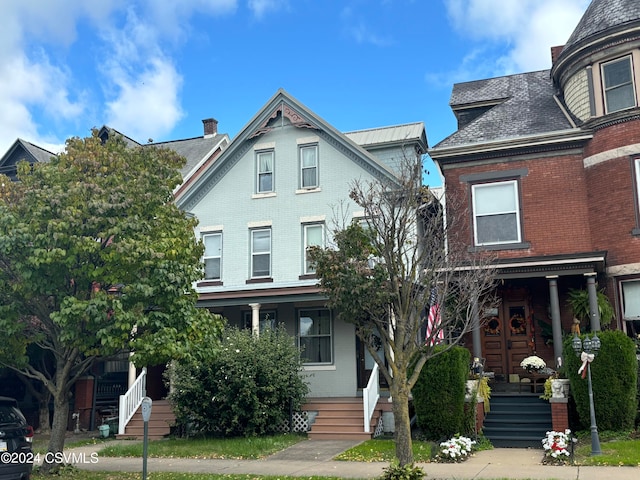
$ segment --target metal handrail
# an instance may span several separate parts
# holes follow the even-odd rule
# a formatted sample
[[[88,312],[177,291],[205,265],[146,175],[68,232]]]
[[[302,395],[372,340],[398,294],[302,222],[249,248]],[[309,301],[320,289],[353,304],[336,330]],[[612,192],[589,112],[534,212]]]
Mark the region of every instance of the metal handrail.
[[[366,388],[363,391],[364,426],[364,433],[370,433],[370,424],[376,406],[380,397],[379,390],[379,365],[376,363],[373,368]]]
[[[125,428],[141,404],[146,394],[146,381],[147,371],[145,367],[125,394],[119,396],[119,421],[118,434],[123,435],[125,432]]]

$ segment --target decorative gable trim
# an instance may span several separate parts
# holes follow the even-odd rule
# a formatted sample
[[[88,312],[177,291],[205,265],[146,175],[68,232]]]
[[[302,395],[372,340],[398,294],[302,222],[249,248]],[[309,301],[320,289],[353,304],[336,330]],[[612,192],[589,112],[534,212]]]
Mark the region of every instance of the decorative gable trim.
[[[279,114],[284,118],[288,119],[295,128],[305,128],[319,130],[319,127],[282,100],[272,112],[270,116],[264,120],[260,126],[248,137],[253,138],[258,137],[273,130],[274,129],[268,125],[271,121],[277,118]]]

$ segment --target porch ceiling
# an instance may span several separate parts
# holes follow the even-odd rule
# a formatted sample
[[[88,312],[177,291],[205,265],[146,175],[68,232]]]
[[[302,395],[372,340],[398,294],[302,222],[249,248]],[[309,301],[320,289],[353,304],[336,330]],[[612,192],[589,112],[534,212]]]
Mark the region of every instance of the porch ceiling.
[[[223,307],[256,303],[271,304],[297,302],[320,301],[326,300],[327,298],[316,284],[312,286],[282,287],[266,288],[247,290],[224,290],[213,292],[201,293],[198,302],[199,306],[206,307]]]

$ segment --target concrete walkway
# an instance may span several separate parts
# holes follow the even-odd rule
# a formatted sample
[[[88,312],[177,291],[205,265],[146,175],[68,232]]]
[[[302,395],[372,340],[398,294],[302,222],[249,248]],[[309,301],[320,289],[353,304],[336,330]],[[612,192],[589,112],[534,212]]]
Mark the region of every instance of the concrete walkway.
[[[350,441],[334,441],[306,440],[264,459],[258,460],[233,460],[229,459],[209,460],[166,458],[148,458],[148,472],[184,472],[208,474],[247,474],[281,476],[321,476],[345,478],[377,478],[389,464],[384,462],[367,462],[333,461],[335,456],[359,443]],[[458,464],[428,463],[420,464],[430,480],[443,479],[469,480],[492,479],[579,480],[640,480],[640,467],[545,466],[541,463],[543,455],[542,449],[509,449],[497,449],[479,452],[466,461]],[[80,469],[100,471],[142,472],[142,458],[117,458],[100,456],[99,451],[105,444],[97,444],[66,450],[67,458]]]

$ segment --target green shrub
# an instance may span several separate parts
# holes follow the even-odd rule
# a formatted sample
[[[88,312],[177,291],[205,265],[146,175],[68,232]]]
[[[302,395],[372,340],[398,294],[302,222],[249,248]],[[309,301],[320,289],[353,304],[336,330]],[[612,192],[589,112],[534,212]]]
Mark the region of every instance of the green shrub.
[[[602,431],[607,430],[617,431],[633,429],[637,406],[636,394],[638,365],[635,354],[635,346],[632,340],[622,331],[603,331],[598,333],[601,343],[601,348],[591,365],[594,405],[598,429]],[[571,389],[580,423],[577,429],[587,429],[590,425],[590,415],[588,393],[588,379],[582,379],[578,372],[581,362],[572,349],[571,342],[573,337],[569,336],[564,341],[563,348],[566,367],[565,371],[570,379]]]
[[[379,477],[382,480],[420,480],[425,477],[425,473],[423,469],[418,466],[411,464],[400,466],[396,463],[384,469],[383,475]]]
[[[468,377],[470,361],[470,352],[464,347],[453,347],[441,353],[437,353],[446,347],[436,347],[436,355],[426,362],[412,391],[417,419],[417,424],[423,432],[425,438],[433,440],[448,438],[456,434],[465,433],[465,399],[466,381]]]
[[[190,432],[215,433],[231,436],[249,436],[275,433],[289,417],[290,407],[299,410],[309,389],[301,375],[302,361],[294,340],[282,327],[273,330],[268,329],[255,338],[250,331],[227,328],[224,333],[221,347],[203,361],[176,365],[171,374],[172,386],[169,398],[174,407],[178,424]]]

